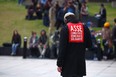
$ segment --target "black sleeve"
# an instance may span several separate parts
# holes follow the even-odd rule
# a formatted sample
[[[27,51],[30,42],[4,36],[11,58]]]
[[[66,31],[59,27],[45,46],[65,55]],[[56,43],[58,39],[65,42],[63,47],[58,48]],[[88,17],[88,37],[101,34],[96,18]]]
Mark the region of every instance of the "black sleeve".
[[[102,16],[103,18],[106,17],[106,9],[103,9],[103,13]]]
[[[60,33],[60,39],[59,52],[57,62],[57,66],[62,67],[64,60],[65,54],[67,53],[65,53],[67,48],[68,38],[68,28],[66,26],[64,29],[63,27]]]
[[[85,30],[85,44],[86,48],[91,48],[92,46],[92,41],[90,31],[87,26],[83,26],[85,27],[84,32]]]
[[[38,40],[38,44],[39,43],[43,42],[41,40],[41,35]]]
[[[11,43],[13,44],[14,39],[13,41],[13,35],[12,38]]]
[[[21,36],[19,34],[19,46],[21,46]]]
[[[116,27],[113,27],[112,32],[112,38],[113,40],[116,36],[115,34],[116,32]]]

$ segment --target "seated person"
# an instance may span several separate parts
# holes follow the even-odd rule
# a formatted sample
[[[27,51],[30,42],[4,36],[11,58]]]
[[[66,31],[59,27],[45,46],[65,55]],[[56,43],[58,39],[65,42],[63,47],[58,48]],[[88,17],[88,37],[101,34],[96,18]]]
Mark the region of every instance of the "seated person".
[[[38,0],[31,0],[34,6],[35,8],[38,2]]]
[[[107,18],[106,19],[107,15],[107,12],[105,7],[104,4],[101,4],[100,10],[98,14],[95,14],[95,16],[98,20],[98,27],[103,27],[105,22],[106,22]]]
[[[48,14],[49,16],[48,11],[49,10],[45,10],[43,14],[43,25],[48,27],[49,25],[49,17]]]
[[[16,55],[17,47],[20,47],[21,43],[21,37],[17,30],[15,30],[13,31],[12,42],[12,51],[11,55],[13,56]]]
[[[89,50],[93,51],[94,55],[94,59],[97,58],[97,60],[101,60],[102,58],[102,51],[100,46],[96,39],[95,35],[95,31],[93,30],[91,30],[91,34],[92,44],[92,48]]]
[[[36,34],[36,32],[32,32],[32,35],[29,42],[29,48],[31,52],[31,56],[34,57],[39,57],[38,42],[38,38]]]
[[[111,34],[112,36],[111,31],[110,23],[109,22],[105,22],[104,27],[103,26],[101,33],[102,31],[102,38],[103,52],[104,52],[103,55],[104,53],[103,57],[105,60],[109,59],[109,58],[113,51],[112,50],[113,47],[112,44]]]
[[[88,11],[88,6],[87,8],[86,3],[82,3],[81,12],[80,11],[81,17],[82,22],[86,23],[88,20],[88,14],[89,16]]]
[[[32,5],[30,6],[29,7],[27,13],[26,19],[29,20],[35,19],[34,18],[34,14],[33,16],[34,12],[34,6]]]
[[[59,31],[55,31],[55,32],[51,37],[51,41],[52,45],[51,50],[51,58],[57,58],[59,49],[59,40],[60,36],[59,35]]]
[[[40,34],[39,41],[39,48],[40,54],[40,58],[44,58],[45,56],[46,51],[47,49],[47,45],[48,43],[47,42],[48,38],[46,34],[46,31],[44,30],[42,30]]]
[[[88,6],[87,8],[86,3],[82,3],[81,11],[81,15],[84,16],[88,16]]]
[[[40,4],[38,4],[36,8],[36,11],[37,19],[42,19],[42,9]]]

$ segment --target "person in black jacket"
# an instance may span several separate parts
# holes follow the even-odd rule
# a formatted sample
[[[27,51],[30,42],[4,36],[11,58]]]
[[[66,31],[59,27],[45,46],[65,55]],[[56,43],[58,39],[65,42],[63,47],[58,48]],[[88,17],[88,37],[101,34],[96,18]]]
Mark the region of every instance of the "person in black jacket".
[[[90,48],[92,46],[91,35],[89,29],[80,22],[79,22],[74,14],[69,12],[70,13],[66,13],[64,16],[64,20],[67,25],[68,26],[66,26],[61,29],[60,36],[59,52],[57,62],[58,69],[57,67],[58,72],[62,73],[61,74],[61,76],[66,77],[82,77],[86,75],[86,69],[85,56],[85,52],[86,48]]]
[[[21,37],[17,30],[15,30],[13,31],[12,42],[12,51],[11,55],[13,56],[16,55],[17,47],[20,47],[21,43]]]
[[[112,36],[114,47],[114,56],[116,60],[116,19],[115,17],[114,22],[115,24],[112,30]]]
[[[45,30],[41,30],[39,40],[38,39],[39,45],[40,57],[41,58],[45,58],[47,56],[45,55],[48,47],[48,38]]]
[[[100,16],[99,20],[98,21],[98,27],[103,27],[105,22],[106,22],[107,18],[106,17],[107,12],[106,14],[106,7],[105,9],[104,4],[101,4],[101,7],[99,12]]]

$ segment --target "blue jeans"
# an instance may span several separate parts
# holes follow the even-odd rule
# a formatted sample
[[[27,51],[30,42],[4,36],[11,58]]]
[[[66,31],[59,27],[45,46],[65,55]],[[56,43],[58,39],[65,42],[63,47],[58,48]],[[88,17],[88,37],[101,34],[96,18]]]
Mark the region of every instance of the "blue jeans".
[[[18,43],[16,44],[13,43],[12,46],[12,53],[15,54],[16,54],[17,47],[20,45]]]
[[[18,4],[22,4],[24,0],[18,0]]]
[[[65,76],[68,77],[84,77],[82,76]],[[63,77],[65,77],[64,75]]]

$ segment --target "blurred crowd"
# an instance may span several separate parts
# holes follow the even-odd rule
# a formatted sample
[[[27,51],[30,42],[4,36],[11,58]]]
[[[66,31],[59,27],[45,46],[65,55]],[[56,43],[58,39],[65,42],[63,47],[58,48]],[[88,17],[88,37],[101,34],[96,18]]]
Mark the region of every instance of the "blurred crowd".
[[[88,7],[85,5],[87,4],[86,0],[61,0],[63,1],[55,0],[31,0],[32,4],[25,7],[27,8],[27,12],[26,19],[29,20],[42,19],[43,21],[43,25],[48,26],[49,28],[49,34],[52,34],[53,32],[53,30],[54,26],[56,30],[59,30],[60,27],[64,26],[64,14],[68,12],[72,12],[73,13],[77,16],[79,20],[81,20],[86,23],[87,22],[87,18],[89,14],[88,13]],[[85,19],[86,17],[86,21]]]
[[[54,28],[57,30],[59,30],[59,28],[64,26],[64,14],[68,12],[71,12],[75,14],[79,20],[80,21],[86,24],[93,21],[93,20],[97,20],[96,22],[98,23],[93,25],[96,27],[103,27],[104,24],[107,20],[107,12],[105,7],[104,4],[101,4],[100,7],[99,12],[95,14],[94,19],[90,19],[89,17],[90,17],[89,11],[88,13],[89,8],[87,6],[87,2],[88,4],[87,0],[61,0],[63,1],[59,0],[29,0],[31,3],[25,4],[27,11],[26,19],[29,20],[41,19],[43,21],[43,25],[47,26],[48,28],[49,26],[49,35],[53,34],[54,30],[53,32]],[[26,1],[24,2],[26,3]]]
[[[31,52],[30,56],[35,57],[46,58],[44,57],[53,58],[57,58],[58,50],[59,52],[59,40],[60,36],[59,35],[60,31],[60,27],[61,27],[65,26],[64,19],[64,14],[68,12],[74,13],[77,17],[79,21],[83,22],[85,26],[86,26],[90,29],[92,42],[93,44],[92,48],[88,49],[87,50],[87,51],[91,51],[94,55],[94,59],[100,60],[105,59],[105,60],[110,59],[116,58],[116,19],[114,19],[114,26],[111,30],[111,25],[108,21],[107,23],[107,12],[105,7],[103,3],[100,5],[100,9],[98,13],[96,13],[94,17],[99,21],[97,21],[98,25],[96,26],[88,19],[89,15],[87,4],[87,0],[30,0],[32,4],[26,5],[27,12],[26,19],[29,20],[42,19],[43,21],[43,25],[49,27],[48,35],[45,30],[42,30],[39,35],[41,36],[38,36],[36,32],[32,31],[29,43],[29,48]],[[16,47],[20,46],[21,40],[21,38],[19,34],[18,35],[18,31],[14,31],[13,36],[14,42],[12,42],[12,51],[11,55],[15,55],[16,53]],[[93,30],[93,27],[100,27],[103,29],[98,31]],[[21,0],[22,3],[25,0]],[[15,36],[16,34],[16,38]],[[18,38],[20,37],[20,39]],[[17,42],[18,41],[20,42]],[[17,45],[14,45],[15,44]]]
[[[28,57],[35,57],[38,58],[36,57],[43,58],[57,58],[59,43],[59,31],[56,31],[50,38],[51,45],[49,45],[49,40],[45,30],[41,30],[40,34],[35,33],[37,32],[32,31],[31,34],[31,35],[27,44],[29,44],[27,48],[30,50],[30,56]],[[21,47],[21,35],[17,32],[19,31],[15,30],[13,31],[12,42],[12,51],[11,55],[14,56],[17,54],[17,48],[20,47]]]
[[[88,29],[89,27],[91,33],[92,47],[86,50],[93,53],[94,54],[94,58],[92,59],[98,60],[102,60],[102,59],[106,60],[111,59],[115,59],[116,57],[116,17],[114,20],[114,25],[112,29],[111,30],[111,26],[109,22],[105,22],[103,27],[102,30],[98,31],[96,31],[92,29],[92,25],[88,26]],[[29,41],[29,47],[28,47],[30,51],[30,57],[49,58],[57,58],[57,57],[59,50],[59,43],[60,35],[60,31],[56,30],[49,38],[45,30],[41,30],[40,34],[35,33],[37,32],[32,31]],[[16,55],[16,48],[19,47],[20,47],[21,43],[21,35],[17,32],[19,31],[15,30],[13,31],[12,44],[12,51],[11,55]]]

